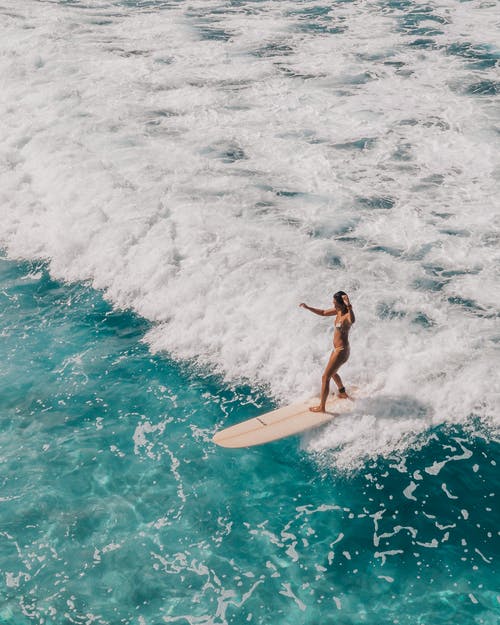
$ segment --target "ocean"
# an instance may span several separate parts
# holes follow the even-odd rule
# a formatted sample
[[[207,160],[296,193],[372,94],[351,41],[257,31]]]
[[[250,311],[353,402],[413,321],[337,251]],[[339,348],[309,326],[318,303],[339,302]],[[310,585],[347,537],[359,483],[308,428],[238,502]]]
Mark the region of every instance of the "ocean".
[[[500,620],[498,471],[500,391],[497,373],[500,305],[499,268],[500,93],[498,3],[476,0],[464,2],[275,0],[64,1],[1,0],[0,111],[0,625],[118,624],[151,625],[299,624],[496,625]],[[210,440],[217,429],[316,394],[331,345],[332,323],[298,308],[301,301],[325,309],[340,288],[349,293],[356,315],[349,362],[340,370],[346,386],[359,388],[353,411],[314,431],[263,446],[238,450],[217,448]]]

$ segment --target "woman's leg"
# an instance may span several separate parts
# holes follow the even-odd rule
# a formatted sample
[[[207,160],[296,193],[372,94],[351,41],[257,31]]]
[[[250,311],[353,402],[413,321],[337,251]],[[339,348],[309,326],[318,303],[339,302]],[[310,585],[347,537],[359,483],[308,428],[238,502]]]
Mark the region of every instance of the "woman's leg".
[[[343,363],[344,364],[349,359],[350,353],[350,348],[348,344],[339,354],[339,358],[337,369],[332,376],[337,387],[339,392],[338,393],[339,398],[345,399],[349,398],[346,392],[342,381],[337,371]]]
[[[338,396],[345,399],[349,397],[345,391],[344,386],[340,377],[337,373],[333,373],[332,377],[339,391]],[[340,390],[343,389],[342,391]]]
[[[344,361],[342,351],[333,351],[322,376],[322,384],[320,402],[321,405],[309,408],[313,412],[325,412],[327,396],[329,392],[330,378],[334,376],[337,370]]]

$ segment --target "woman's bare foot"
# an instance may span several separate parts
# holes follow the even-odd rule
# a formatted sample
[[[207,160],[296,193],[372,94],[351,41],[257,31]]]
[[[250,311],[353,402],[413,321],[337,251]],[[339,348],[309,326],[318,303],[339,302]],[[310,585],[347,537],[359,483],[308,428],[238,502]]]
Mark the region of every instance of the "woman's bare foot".
[[[343,392],[339,392],[338,394],[338,398],[343,399],[350,399],[346,392],[345,391]]]
[[[316,407],[311,407],[308,409],[312,412],[325,412],[325,407],[319,406],[314,406]]]

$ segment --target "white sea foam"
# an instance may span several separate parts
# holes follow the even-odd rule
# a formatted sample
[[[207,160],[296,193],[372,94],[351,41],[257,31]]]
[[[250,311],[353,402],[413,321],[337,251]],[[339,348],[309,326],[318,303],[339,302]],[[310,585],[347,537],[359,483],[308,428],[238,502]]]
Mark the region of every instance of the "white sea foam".
[[[492,420],[499,415],[499,395],[494,366],[498,336],[498,244],[499,116],[492,90],[499,80],[497,67],[472,68],[468,55],[451,53],[451,44],[491,51],[495,41],[495,5],[474,0],[465,6],[447,0],[413,5],[419,28],[434,25],[433,44],[417,43],[422,36],[402,27],[409,10],[379,3],[253,2],[233,7],[200,1],[150,4],[133,8],[110,2],[71,3],[4,0],[0,9],[3,25],[0,173],[0,242],[12,257],[49,259],[53,275],[64,280],[89,280],[118,307],[131,308],[157,324],[147,337],[151,347],[222,373],[227,378],[265,385],[282,401],[315,393],[330,344],[330,323],[296,307],[301,300],[324,308],[336,289],[349,291],[357,314],[351,359],[342,372],[347,383],[356,383],[373,402],[365,410],[304,442],[306,448],[342,447],[345,462],[362,453],[382,453],[432,424],[477,415]],[[303,10],[330,5],[330,14],[316,19]],[[475,84],[492,84],[478,96]],[[319,27],[340,29],[335,35]]]

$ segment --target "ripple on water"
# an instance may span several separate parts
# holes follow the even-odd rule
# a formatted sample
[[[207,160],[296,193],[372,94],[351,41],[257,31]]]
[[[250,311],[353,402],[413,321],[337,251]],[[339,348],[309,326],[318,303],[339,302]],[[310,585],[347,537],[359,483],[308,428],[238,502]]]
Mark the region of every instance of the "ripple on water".
[[[469,67],[473,69],[488,69],[497,66],[500,62],[500,53],[490,46],[470,43],[472,42],[456,42],[447,46],[446,51],[449,55],[461,57],[469,62]]]
[[[247,157],[243,149],[235,142],[226,142],[220,141],[201,150],[202,155],[210,156],[228,164],[247,159]]]
[[[484,80],[482,81],[476,82],[468,85],[465,90],[465,93],[469,95],[488,96],[497,96],[500,92],[500,81],[490,80]]]
[[[284,42],[278,41],[276,42],[269,42],[255,50],[251,51],[251,54],[257,57],[269,58],[270,57],[286,56],[290,55],[294,53],[294,48]]]
[[[376,146],[377,138],[375,137],[364,137],[357,140],[341,143],[333,144],[333,147],[340,150],[367,150],[371,149]]]
[[[298,21],[295,27],[299,31],[306,33],[334,34],[339,34],[345,32],[348,28],[346,21],[346,17],[341,15],[337,15],[335,9],[330,6],[324,6],[318,5],[316,6],[306,7],[290,11],[286,15],[297,18]]]
[[[396,203],[395,199],[389,196],[371,196],[369,197],[357,197],[356,200],[357,203],[360,207],[378,210],[389,210],[393,208]]]

